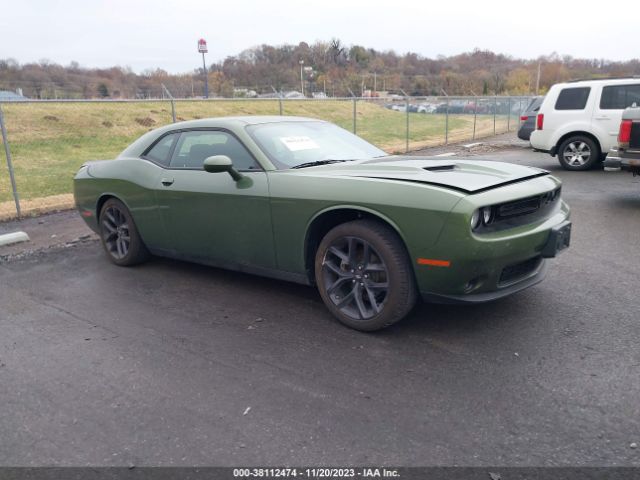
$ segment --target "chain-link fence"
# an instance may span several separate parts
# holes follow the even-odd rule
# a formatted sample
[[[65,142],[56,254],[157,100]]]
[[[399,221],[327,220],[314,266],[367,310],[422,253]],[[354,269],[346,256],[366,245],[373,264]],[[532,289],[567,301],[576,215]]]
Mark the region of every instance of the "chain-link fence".
[[[260,99],[173,100],[168,92],[166,100],[148,101],[25,101],[0,103],[5,133],[3,137],[8,168],[0,168],[0,219],[17,215],[19,199],[23,214],[49,209],[64,208],[72,205],[72,177],[81,164],[88,160],[113,158],[140,135],[152,129],[172,122],[211,117],[237,115],[297,115],[328,120],[356,133],[389,153],[398,153],[432,146],[481,138],[517,129],[521,112],[526,108],[529,97],[422,97],[291,99],[279,97]]]

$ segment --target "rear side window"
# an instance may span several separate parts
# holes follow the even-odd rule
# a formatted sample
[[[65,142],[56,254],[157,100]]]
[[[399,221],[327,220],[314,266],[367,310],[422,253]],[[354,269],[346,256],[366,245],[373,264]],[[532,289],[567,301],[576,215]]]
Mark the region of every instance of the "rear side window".
[[[161,138],[143,157],[146,158],[162,165],[167,166],[169,165],[171,150],[175,141],[179,134],[175,133]]]
[[[625,85],[607,86],[603,88],[600,103],[600,109],[624,109],[633,105],[633,103],[640,105],[640,84],[634,85]]]
[[[581,87],[577,88],[566,88],[561,91],[557,99],[555,106],[555,110],[582,110],[585,108],[590,92],[590,87]]]

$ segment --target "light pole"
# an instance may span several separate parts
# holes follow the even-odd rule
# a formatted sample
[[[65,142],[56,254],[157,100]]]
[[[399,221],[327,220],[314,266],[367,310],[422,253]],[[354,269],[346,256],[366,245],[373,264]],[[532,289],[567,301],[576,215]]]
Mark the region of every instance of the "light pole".
[[[304,97],[304,87],[303,74],[303,70],[304,60],[300,60],[299,62],[300,66],[300,73],[301,91],[301,92]]]
[[[205,87],[204,94],[204,98],[208,98],[208,77],[205,58],[205,53],[208,52],[206,40],[202,39],[199,39],[198,44],[198,52],[202,53],[203,64],[204,82]]]

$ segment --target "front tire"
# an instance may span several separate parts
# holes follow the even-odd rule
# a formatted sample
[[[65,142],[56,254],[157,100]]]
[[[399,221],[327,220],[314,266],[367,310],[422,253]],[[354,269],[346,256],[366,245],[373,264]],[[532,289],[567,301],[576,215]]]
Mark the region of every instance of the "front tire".
[[[573,136],[562,142],[557,153],[559,162],[565,170],[582,171],[590,169],[599,161],[601,154],[599,146],[591,138],[584,136]]]
[[[319,245],[315,258],[315,277],[318,290],[326,306],[341,323],[360,331],[372,331],[382,329],[404,318],[411,310],[416,302],[417,295],[414,277],[410,262],[403,243],[395,232],[381,223],[369,220],[358,220],[339,225],[328,232]]]
[[[150,255],[139,234],[130,212],[122,202],[114,198],[110,198],[104,204],[101,209],[99,219],[100,235],[102,244],[109,259],[118,266],[128,266],[138,264],[147,260]]]

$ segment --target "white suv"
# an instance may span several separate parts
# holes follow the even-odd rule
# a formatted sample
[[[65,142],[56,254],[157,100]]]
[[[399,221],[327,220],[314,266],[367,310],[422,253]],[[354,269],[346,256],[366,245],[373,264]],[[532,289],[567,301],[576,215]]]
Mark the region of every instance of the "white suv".
[[[545,97],[537,115],[536,128],[531,134],[530,143],[534,149],[556,155],[562,167],[568,170],[587,170],[603,159],[609,149],[617,144],[617,136],[623,110],[634,103],[640,104],[640,78],[635,78],[577,81],[553,85]]]

